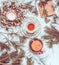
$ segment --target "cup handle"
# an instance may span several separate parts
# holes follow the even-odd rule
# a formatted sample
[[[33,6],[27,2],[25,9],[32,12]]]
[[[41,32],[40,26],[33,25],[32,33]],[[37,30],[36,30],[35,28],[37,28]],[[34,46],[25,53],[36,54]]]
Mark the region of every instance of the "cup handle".
[[[39,53],[39,54],[43,54],[45,51],[44,50],[40,50]]]

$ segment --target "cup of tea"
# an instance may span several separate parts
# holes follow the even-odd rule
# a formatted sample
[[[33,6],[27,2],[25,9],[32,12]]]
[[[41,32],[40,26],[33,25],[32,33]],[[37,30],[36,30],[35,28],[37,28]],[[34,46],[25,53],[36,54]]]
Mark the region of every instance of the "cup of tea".
[[[21,28],[21,32],[23,36],[24,34],[24,36],[29,38],[33,38],[37,36],[38,36],[38,35],[41,31],[41,26],[39,20],[35,17],[29,17],[25,19],[22,21]]]
[[[50,64],[50,58],[52,57],[50,57],[48,49],[46,47],[45,43],[43,43],[41,39],[37,38],[34,38],[30,40],[29,45],[29,49],[31,53],[35,54],[34,59],[36,55],[37,58],[39,58],[39,62],[41,62],[45,65],[46,63],[47,65]],[[37,59],[37,61],[38,61],[38,60]]]
[[[29,48],[31,52],[40,54],[43,53],[42,48],[43,48],[43,44],[41,40],[37,38],[33,38],[35,39],[30,40],[29,44]]]

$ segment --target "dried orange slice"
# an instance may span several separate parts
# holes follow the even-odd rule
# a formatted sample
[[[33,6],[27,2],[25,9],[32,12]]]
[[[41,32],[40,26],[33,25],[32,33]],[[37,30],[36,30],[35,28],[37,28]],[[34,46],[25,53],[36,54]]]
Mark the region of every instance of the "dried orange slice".
[[[8,11],[6,15],[8,20],[12,20],[12,21],[16,19],[17,16],[15,11],[13,10],[9,11]]]

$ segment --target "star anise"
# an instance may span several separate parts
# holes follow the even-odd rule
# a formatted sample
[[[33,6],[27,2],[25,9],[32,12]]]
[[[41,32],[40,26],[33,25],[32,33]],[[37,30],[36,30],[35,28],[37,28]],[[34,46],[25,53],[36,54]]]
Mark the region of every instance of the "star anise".
[[[51,46],[52,48],[53,44],[58,44],[59,42],[59,31],[53,26],[50,27],[52,28],[47,27],[45,31],[46,33],[47,34],[42,37],[46,40],[49,40],[47,41],[50,48]]]

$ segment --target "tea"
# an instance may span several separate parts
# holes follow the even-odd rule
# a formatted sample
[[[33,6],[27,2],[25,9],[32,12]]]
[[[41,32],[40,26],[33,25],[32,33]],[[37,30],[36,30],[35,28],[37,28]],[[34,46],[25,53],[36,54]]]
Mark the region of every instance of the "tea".
[[[39,30],[41,30],[41,26],[40,23],[37,18],[33,17],[29,17],[25,19],[24,19],[21,25],[21,29],[22,35],[26,36],[24,37],[32,38],[36,37],[40,32]]]
[[[33,31],[35,29],[35,25],[33,23],[29,23],[27,27],[29,31]]]
[[[37,52],[41,51],[41,50],[43,46],[42,42],[40,42],[42,41],[38,39],[34,39],[30,41],[30,49],[35,52]]]

